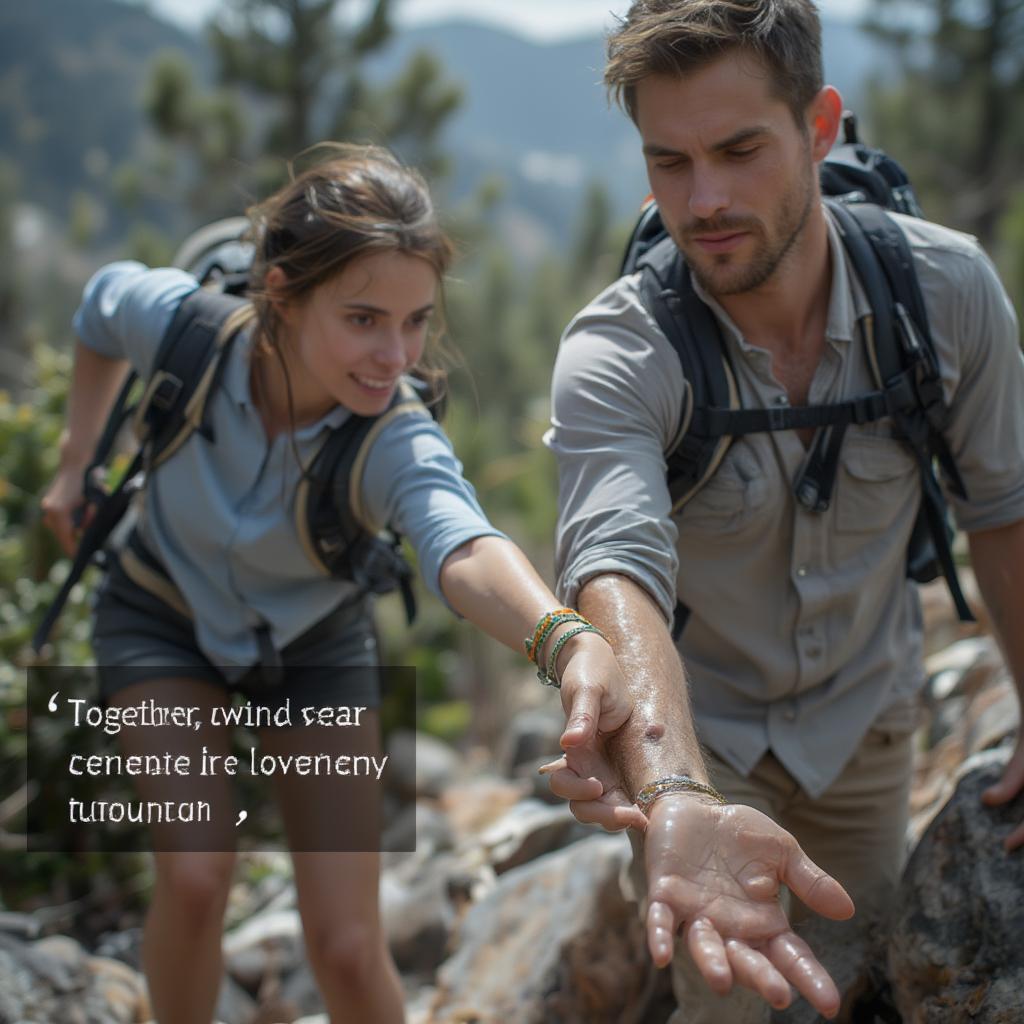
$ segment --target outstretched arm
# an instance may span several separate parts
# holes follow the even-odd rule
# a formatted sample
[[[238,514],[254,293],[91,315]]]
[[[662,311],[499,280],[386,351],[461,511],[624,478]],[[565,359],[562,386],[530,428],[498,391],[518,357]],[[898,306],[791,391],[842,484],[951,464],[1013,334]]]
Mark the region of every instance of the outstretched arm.
[[[991,616],[993,627],[1016,686],[1020,708],[1024,708],[1024,520],[999,528],[973,532],[968,535],[971,558],[980,590]],[[1018,727],[1018,737],[1014,752],[1000,781],[985,791],[982,799],[993,805],[1009,802],[1024,789],[1024,732]],[[1024,846],[1024,823],[1004,839],[1005,850],[1011,851]]]
[[[853,914],[853,904],[839,883],[819,869],[800,849],[793,837],[758,811],[742,805],[721,805],[697,792],[660,797],[650,808],[644,843],[648,881],[647,938],[653,961],[660,967],[671,961],[676,937],[680,932],[698,969],[714,992],[726,993],[735,983],[753,989],[774,1007],[788,1006],[793,985],[819,1012],[831,1017],[839,1008],[839,995],[833,982],[807,945],[793,933],[778,898],[780,885],[786,885],[815,912],[841,920]],[[692,722],[683,667],[661,611],[642,588],[622,575],[603,575],[585,583],[580,595],[581,611],[609,636],[635,702],[632,716],[605,742],[606,762],[588,758],[591,752],[568,750],[565,766],[552,776],[552,790],[564,796],[578,791],[588,775],[605,782],[605,802],[580,799],[573,805],[578,817],[614,828],[622,805],[648,783],[670,775],[686,775],[703,784],[708,779]],[[614,802],[607,801],[608,779],[621,780]]]
[[[557,607],[558,601],[517,546],[502,537],[486,536],[473,539],[457,548],[443,563],[439,581],[445,597],[456,611],[500,642],[523,654],[523,639],[532,634],[539,618]],[[560,742],[565,749],[593,746],[599,733],[613,732],[626,724],[633,706],[622,674],[609,643],[596,633],[582,632],[570,638],[561,648],[554,669],[561,683],[560,692],[568,722]],[[537,657],[538,664],[546,665],[559,638],[575,625],[570,622],[553,630]],[[621,809],[619,827],[643,824],[643,815],[632,804]]]

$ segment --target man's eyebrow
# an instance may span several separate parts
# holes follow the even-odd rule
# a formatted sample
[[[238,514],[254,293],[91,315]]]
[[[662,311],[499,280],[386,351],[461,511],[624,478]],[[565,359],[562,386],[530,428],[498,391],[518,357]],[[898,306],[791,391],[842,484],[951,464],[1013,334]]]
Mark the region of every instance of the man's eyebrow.
[[[761,125],[756,125],[747,128],[741,129],[725,139],[715,144],[712,148],[716,151],[726,150],[742,144],[769,133],[769,126]]]
[[[770,129],[764,125],[757,125],[741,129],[725,139],[716,143],[711,147],[715,151],[723,151],[752,140],[768,133]],[[648,143],[643,146],[643,155],[652,158],[686,156],[683,152],[655,143]]]

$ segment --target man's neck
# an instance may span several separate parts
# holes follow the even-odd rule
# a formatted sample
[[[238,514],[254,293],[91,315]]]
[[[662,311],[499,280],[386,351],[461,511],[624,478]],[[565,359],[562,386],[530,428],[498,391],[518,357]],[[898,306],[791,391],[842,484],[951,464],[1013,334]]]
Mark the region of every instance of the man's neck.
[[[824,207],[817,207],[811,214],[804,230],[768,281],[757,288],[744,293],[714,297],[737,326],[747,342],[764,348],[783,357],[799,355],[819,347],[827,321],[832,279],[831,256]]]

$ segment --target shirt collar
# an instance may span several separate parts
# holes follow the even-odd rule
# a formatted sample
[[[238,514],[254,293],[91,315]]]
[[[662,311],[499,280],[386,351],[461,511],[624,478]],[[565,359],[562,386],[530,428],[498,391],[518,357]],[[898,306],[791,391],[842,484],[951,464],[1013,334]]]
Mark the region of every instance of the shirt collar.
[[[860,283],[852,269],[836,223],[828,208],[824,207],[829,248],[832,259],[832,276],[825,336],[834,341],[853,341],[855,334],[857,321],[871,313],[870,305]],[[742,350],[749,351],[755,348],[746,341],[742,333],[719,303],[705,291],[695,278],[691,278],[695,292],[713,311],[721,323],[726,327]]]

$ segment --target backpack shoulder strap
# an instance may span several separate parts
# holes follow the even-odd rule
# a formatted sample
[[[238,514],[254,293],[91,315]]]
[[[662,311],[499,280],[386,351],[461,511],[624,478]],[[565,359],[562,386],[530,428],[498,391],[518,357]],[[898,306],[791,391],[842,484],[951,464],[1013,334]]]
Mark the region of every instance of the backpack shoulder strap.
[[[154,469],[172,456],[192,433],[198,430],[210,441],[215,440],[206,405],[219,382],[229,352],[241,329],[251,323],[254,313],[251,304],[240,298],[199,288],[182,301],[158,349],[146,388],[133,417],[133,429],[140,443],[148,448],[147,469]]]
[[[311,561],[326,575],[354,581],[366,592],[383,593],[398,585],[402,587],[408,615],[414,614],[411,591],[407,588],[411,573],[399,550],[396,535],[380,536],[389,526],[371,521],[362,500],[362,480],[369,452],[382,431],[399,416],[414,415],[430,420],[434,418],[411,381],[402,381],[387,411],[378,416],[367,417],[352,415],[338,428],[330,432],[301,481],[296,493],[295,518],[299,540]]]
[[[719,325],[710,309],[695,292],[689,270],[671,238],[666,237],[651,247],[640,260],[642,301],[671,345],[680,362],[686,391],[683,397],[681,420],[675,445],[666,454],[668,483],[674,512],[678,512],[715,472],[732,440],[732,436],[709,429],[702,422],[701,412],[709,407],[738,410],[740,403],[735,378],[725,353]]]
[[[35,652],[40,653],[72,589],[122,519],[134,495],[141,489],[143,476],[170,457],[195,430],[200,430],[212,440],[212,430],[204,420],[208,399],[215,388],[233,340],[252,315],[251,306],[237,298],[200,289],[183,299],[159,345],[146,389],[134,408],[128,402],[138,375],[130,373],[115,402],[85,474],[87,496],[97,509],[81,538],[70,569],[31,641]],[[108,494],[92,483],[93,470],[104,464],[125,421],[130,415],[139,446],[116,488]]]
[[[909,575],[922,582],[935,577],[927,563],[937,561],[962,621],[975,621],[960,587],[952,552],[946,502],[934,472],[933,460],[938,459],[949,487],[964,498],[967,492],[943,432],[948,415],[924,301],[914,268],[911,248],[898,224],[880,207],[827,201],[840,226],[844,243],[868,295],[874,313],[865,333],[874,372],[889,396],[890,412],[899,433],[917,459],[922,489],[922,503],[908,553]]]

